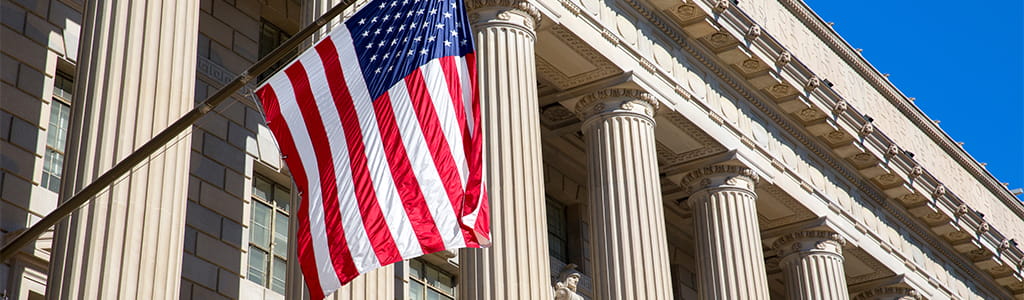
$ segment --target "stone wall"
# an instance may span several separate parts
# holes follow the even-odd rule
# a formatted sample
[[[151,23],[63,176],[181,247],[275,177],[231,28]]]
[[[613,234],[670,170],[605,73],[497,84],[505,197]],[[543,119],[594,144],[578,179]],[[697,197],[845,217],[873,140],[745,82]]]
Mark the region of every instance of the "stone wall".
[[[249,94],[254,85],[250,84],[206,116],[193,127],[191,161],[182,278],[181,299],[282,299],[283,296],[246,279],[248,264],[251,188],[254,173],[260,174],[286,187],[291,186],[277,148],[258,108]],[[301,8],[293,1],[201,0],[195,102],[201,102],[258,60],[261,18],[293,33],[297,25]]]

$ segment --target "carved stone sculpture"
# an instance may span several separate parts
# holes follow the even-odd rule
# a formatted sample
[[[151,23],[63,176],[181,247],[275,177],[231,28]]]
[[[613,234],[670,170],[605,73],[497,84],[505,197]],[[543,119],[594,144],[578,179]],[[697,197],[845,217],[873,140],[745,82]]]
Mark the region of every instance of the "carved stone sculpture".
[[[576,264],[569,264],[562,268],[554,285],[554,300],[583,300],[584,298],[577,293],[577,288],[581,275],[581,274],[575,270]]]

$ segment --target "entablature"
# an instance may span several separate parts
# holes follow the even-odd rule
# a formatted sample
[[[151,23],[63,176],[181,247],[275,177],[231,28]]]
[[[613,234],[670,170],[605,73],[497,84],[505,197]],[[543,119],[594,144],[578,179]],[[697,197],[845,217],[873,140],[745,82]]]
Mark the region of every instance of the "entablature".
[[[710,128],[703,120],[698,126],[706,131],[734,133],[742,144],[761,152],[779,170],[792,168],[766,146],[758,148],[758,138],[740,130],[745,124],[730,123],[733,117],[704,96],[711,90],[733,100],[743,98],[750,100],[752,105],[732,108],[748,114],[761,114],[761,120],[770,120],[838,173],[838,177],[849,180],[848,186],[862,191],[879,206],[933,245],[945,244],[935,250],[955,261],[958,266],[987,272],[999,284],[1018,294],[1024,294],[1018,268],[1024,255],[1007,236],[989,225],[980,214],[951,192],[892,139],[876,127],[872,118],[860,112],[830,88],[831,82],[817,76],[776,40],[734,6],[720,3],[652,1],[659,11],[650,11],[649,3],[627,0],[612,8],[596,1],[561,0],[562,7],[548,6],[541,10],[548,18],[543,26],[558,26],[569,29],[590,48],[604,56],[616,70],[604,78],[627,72],[635,72],[636,85],[649,90],[670,110],[680,109],[680,105],[697,107],[723,129]],[[799,179],[804,190],[825,189],[811,180]],[[664,17],[678,12],[695,13],[700,17]],[[705,86],[693,83],[717,80]],[[806,176],[800,172],[788,170],[796,176]],[[709,58],[701,53],[711,53],[714,58]],[[744,107],[754,110],[761,112],[743,111]],[[704,73],[695,77],[691,71]]]

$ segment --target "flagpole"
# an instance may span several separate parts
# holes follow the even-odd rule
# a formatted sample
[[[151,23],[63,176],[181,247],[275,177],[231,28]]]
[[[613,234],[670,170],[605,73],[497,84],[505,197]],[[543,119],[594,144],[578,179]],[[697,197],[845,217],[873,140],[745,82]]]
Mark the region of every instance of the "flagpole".
[[[143,145],[72,197],[60,205],[53,211],[4,246],[0,252],[0,262],[5,261],[31,242],[35,240],[51,227],[83,205],[114,182],[187,129],[193,125],[205,115],[226,100],[238,90],[253,80],[255,76],[269,69],[295,49],[332,19],[340,14],[356,1],[354,0],[343,0],[325,13],[314,22],[308,25],[297,33],[268,55],[258,61],[217,92],[198,105]]]

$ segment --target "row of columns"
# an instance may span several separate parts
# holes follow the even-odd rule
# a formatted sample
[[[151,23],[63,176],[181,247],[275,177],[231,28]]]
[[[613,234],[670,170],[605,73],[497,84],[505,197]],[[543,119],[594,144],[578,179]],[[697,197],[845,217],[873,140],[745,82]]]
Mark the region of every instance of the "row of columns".
[[[485,159],[490,167],[487,179],[491,190],[492,218],[494,249],[462,251],[459,296],[468,299],[549,299],[550,292],[542,178],[538,108],[534,57],[535,29],[541,18],[526,0],[476,0],[469,2],[479,57],[483,120],[488,139],[485,143]],[[664,216],[655,148],[654,115],[659,103],[646,93],[634,90],[608,89],[584,97],[575,105],[575,113],[582,119],[588,163],[589,211],[592,218],[594,295],[596,299],[671,299],[672,290]],[[759,179],[752,170],[740,166],[716,165],[692,171],[682,182],[694,191],[688,202],[694,212],[700,299],[770,299],[760,233],[757,222],[755,185]],[[849,299],[843,267],[842,246],[846,242],[836,234],[823,231],[808,231],[782,237],[773,246],[780,250],[789,299]],[[866,292],[864,299],[889,299]]]
[[[535,29],[541,18],[535,9],[522,0],[468,0],[477,46],[480,86],[489,190],[492,213],[493,249],[461,251],[460,299],[547,299],[551,297],[538,105],[534,57]],[[72,132],[87,138],[71,140],[67,162],[80,172],[70,173],[63,190],[76,191],[192,105],[194,53],[197,29],[197,2],[150,0],[130,7],[122,1],[97,1],[87,6],[83,58],[79,68],[79,90],[89,100],[75,105]],[[583,124],[589,165],[590,211],[593,221],[595,299],[671,299],[672,289],[654,135],[656,101],[647,94],[633,90],[612,89],[586,96],[574,107]],[[165,171],[148,172],[150,165],[162,170],[187,170],[189,141],[186,137],[58,226],[48,293],[51,299],[92,298],[177,298],[180,275],[184,205],[186,171],[165,176]],[[688,202],[694,210],[700,299],[769,299],[753,188],[759,178],[750,170],[739,166],[718,165],[693,171],[683,182],[694,191]],[[783,237],[777,241],[791,299],[848,299],[842,261],[842,239],[829,232],[809,232]],[[385,268],[345,287],[333,297],[340,299],[392,294],[393,269]],[[863,294],[855,299],[903,299],[906,290],[892,289]],[[337,0],[308,1],[306,19],[313,18]],[[158,49],[131,42],[137,38],[187,46]],[[167,17],[154,19],[141,12],[161,10]],[[291,285],[288,291],[299,298],[302,285]],[[116,100],[124,98],[144,101],[127,106]],[[134,124],[149,124],[153,127],[137,128]],[[136,78],[122,85],[121,78]]]

